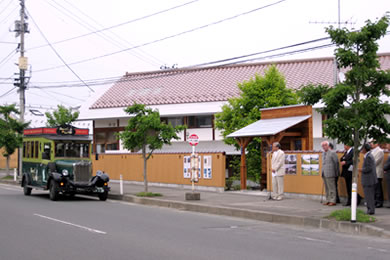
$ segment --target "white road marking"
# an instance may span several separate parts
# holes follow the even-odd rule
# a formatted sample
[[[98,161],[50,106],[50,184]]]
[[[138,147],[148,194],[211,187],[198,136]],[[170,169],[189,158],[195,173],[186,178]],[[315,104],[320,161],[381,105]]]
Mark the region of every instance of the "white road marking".
[[[298,238],[310,241],[319,242],[324,243],[333,244],[331,241],[318,239],[311,238],[309,237],[297,236]]]
[[[107,234],[106,232],[95,229],[94,229],[87,227],[79,225],[64,221],[57,219],[42,215],[38,214],[33,214],[36,216],[46,219],[50,220],[64,224],[72,226],[89,231],[90,232],[101,234]]]
[[[388,250],[384,249],[369,247],[367,248],[370,250],[375,250],[381,252],[388,252]]]
[[[17,191],[19,192],[21,189],[21,188],[16,187],[13,185],[0,184],[0,186],[1,188],[6,190]]]

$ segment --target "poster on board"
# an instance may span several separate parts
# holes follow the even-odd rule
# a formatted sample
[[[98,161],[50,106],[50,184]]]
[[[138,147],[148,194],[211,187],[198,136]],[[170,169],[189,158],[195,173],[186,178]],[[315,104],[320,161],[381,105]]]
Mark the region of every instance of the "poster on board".
[[[297,173],[297,155],[293,154],[286,154],[285,157],[285,174],[294,175],[298,174]]]
[[[204,179],[212,179],[212,156],[204,156],[203,163],[203,173]]]
[[[319,154],[306,154],[301,156],[301,165],[302,175],[305,176],[315,176],[319,175]]]
[[[184,156],[183,159],[184,163],[183,164],[183,177],[186,178],[191,178],[191,156]]]

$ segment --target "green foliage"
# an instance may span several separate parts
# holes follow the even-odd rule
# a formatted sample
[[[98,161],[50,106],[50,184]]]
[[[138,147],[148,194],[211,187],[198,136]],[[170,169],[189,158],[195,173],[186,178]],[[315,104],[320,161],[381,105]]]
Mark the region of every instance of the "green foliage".
[[[364,27],[359,31],[350,31],[346,29],[335,29],[331,27],[326,30],[337,47],[335,54],[339,68],[348,70],[345,74],[345,81],[336,85],[333,89],[326,86],[305,86],[299,93],[301,100],[309,104],[314,104],[321,100],[325,105],[322,113],[328,115],[329,119],[324,121],[324,131],[327,136],[331,138],[336,139],[340,142],[348,144],[354,143],[355,149],[370,138],[383,142],[388,142],[387,134],[390,134],[390,125],[384,116],[390,113],[390,105],[386,102],[381,101],[380,97],[389,96],[390,92],[386,86],[390,84],[390,71],[381,71],[377,53],[378,47],[377,40],[384,36],[389,24],[389,19],[386,15],[375,23],[368,21]]]
[[[64,125],[69,125],[77,119],[79,115],[79,111],[73,112],[72,113],[72,108],[67,109],[67,108],[61,105],[58,105],[56,110],[53,113],[47,112],[45,114],[47,118],[47,126],[52,127]]]
[[[338,221],[351,221],[351,209],[349,208],[345,208],[347,209],[337,210],[334,211],[327,217],[331,219],[335,219]],[[361,210],[359,209],[357,209],[356,216],[356,221],[359,222],[365,223],[374,222],[376,221],[376,218],[370,215],[368,215]]]
[[[140,192],[135,195],[138,197],[160,197],[163,195],[159,193],[145,192]]]
[[[239,97],[229,99],[227,104],[222,107],[222,112],[216,114],[216,120],[215,125],[222,133],[225,144],[235,145],[238,150],[240,148],[233,138],[227,138],[226,136],[248,125],[261,119],[261,114],[260,109],[265,108],[297,104],[298,102],[298,97],[292,90],[286,88],[285,77],[277,70],[276,66],[272,65],[266,70],[264,76],[256,75],[251,79],[238,84],[241,94]],[[247,147],[248,155],[247,153],[248,178],[258,182],[261,169],[261,138],[255,138]],[[236,159],[239,164],[238,159]]]
[[[3,156],[7,158],[7,173],[9,169],[9,157],[14,153],[16,149],[20,147],[22,143],[23,131],[28,125],[28,123],[22,123],[12,117],[12,114],[19,114],[19,112],[13,104],[8,106],[0,106],[0,148],[4,148]]]
[[[179,139],[177,133],[185,129],[185,126],[178,126],[174,127],[170,124],[167,124],[161,121],[159,111],[144,107],[146,106],[144,104],[135,104],[125,109],[125,112],[132,116],[129,120],[124,132],[118,133],[118,137],[122,140],[124,148],[131,150],[135,150],[142,149],[142,154],[144,161],[144,175],[145,191],[146,193],[148,188],[147,183],[146,162],[151,156],[154,150],[161,149],[164,144],[170,145],[172,139]]]

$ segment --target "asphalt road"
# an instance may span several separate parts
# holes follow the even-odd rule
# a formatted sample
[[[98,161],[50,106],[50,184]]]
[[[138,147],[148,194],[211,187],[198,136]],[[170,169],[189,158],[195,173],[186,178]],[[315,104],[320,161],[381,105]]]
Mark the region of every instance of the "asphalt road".
[[[66,199],[55,202],[49,200],[47,192],[40,192],[33,190],[32,196],[24,196],[20,187],[0,184],[0,260],[40,259],[38,260],[55,259],[185,259],[300,259],[354,259],[390,259],[390,240],[368,237],[357,237],[316,229],[300,229],[289,226],[225,217],[181,211],[166,208],[150,207],[110,200],[102,202],[95,198],[78,196],[72,199]]]

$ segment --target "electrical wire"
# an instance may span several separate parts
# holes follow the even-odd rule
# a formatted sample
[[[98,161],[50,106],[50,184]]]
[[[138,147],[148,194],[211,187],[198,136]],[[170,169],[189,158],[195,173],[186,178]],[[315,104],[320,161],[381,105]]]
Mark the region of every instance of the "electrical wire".
[[[9,61],[17,52],[17,50],[19,48],[14,49],[16,50],[13,50],[5,57],[0,61],[0,67],[1,67]]]
[[[14,15],[17,8],[18,10],[18,6],[15,6],[15,8],[11,10],[11,11],[4,19],[0,21],[0,25],[1,24],[5,21],[8,21],[8,19],[13,13]]]
[[[147,76],[139,77],[128,79],[122,76],[94,79],[87,80],[90,86],[95,86],[111,84],[118,82],[118,81],[123,82],[163,77],[167,77],[167,72],[171,73],[171,75],[176,75],[179,73],[186,73],[192,69],[200,68],[205,66],[214,64],[223,63],[213,67],[220,67],[253,61],[258,60],[263,60],[271,58],[280,57],[301,53],[318,50],[318,49],[327,48],[334,46],[333,43],[319,45],[302,49],[279,53],[271,55],[243,60],[234,61],[235,60],[243,58],[272,52],[300,46],[314,43],[330,39],[330,37],[321,38],[307,41],[273,49],[254,53],[231,58],[223,59],[215,61],[199,64],[189,66],[178,69],[175,69],[167,71],[161,71],[160,75]],[[34,86],[30,86],[30,88],[53,88],[76,87],[82,87],[82,85],[76,83],[76,81],[63,81],[61,82],[34,82],[34,84],[40,83],[43,84],[50,84],[59,83],[60,85],[39,86],[39,85]],[[390,35],[390,31],[386,31],[386,35]],[[231,61],[233,62],[227,63],[222,62],[228,62]]]
[[[11,93],[15,88],[16,90],[16,87],[14,87],[8,91],[0,96],[0,98],[2,98],[6,96]]]
[[[0,12],[0,15],[12,4],[13,0],[12,0],[3,8],[2,9]]]
[[[110,39],[117,43],[117,46],[121,48],[125,48],[127,46],[134,46],[134,45],[113,31],[111,30],[105,30],[107,31],[103,31],[104,34],[109,33],[117,38],[118,40],[112,39],[114,38],[108,38]],[[69,1],[65,0],[66,4],[67,3],[76,10],[101,28],[103,28],[103,25],[101,24],[93,18],[76,6]],[[141,49],[137,50],[142,53],[138,54],[141,55],[145,55],[145,59],[146,58],[153,60],[159,64],[164,64],[165,62]],[[200,0],[196,0],[191,3],[198,1]],[[123,42],[121,44],[120,40],[121,41]]]
[[[149,42],[138,45],[128,48],[117,51],[94,57],[70,63],[69,65],[72,65],[79,64],[103,58],[117,54],[127,51],[153,44],[164,41],[165,40],[174,38],[185,34],[190,33],[215,25],[243,16],[272,6],[279,4],[288,0],[279,0],[279,1],[266,5],[253,9],[249,11],[245,12],[211,23],[201,26],[190,29],[185,31],[162,38]],[[58,66],[47,68],[36,70],[33,72],[41,72],[45,71],[52,70],[64,67],[64,65],[59,65],[61,66]]]
[[[127,78],[122,76],[120,80],[113,81],[97,82],[90,82],[89,85],[91,86],[108,85],[106,84],[120,83],[134,81],[158,78],[172,76],[180,74],[184,74],[189,73],[194,69],[200,69],[198,65],[193,65],[195,66],[191,66],[184,68],[175,70],[163,71],[159,72],[161,73],[156,73],[152,75],[147,75],[136,77]],[[326,44],[322,45],[288,52],[271,55],[263,57],[259,57],[242,61],[238,61],[219,65],[212,67],[217,68],[224,67],[235,64],[242,63],[255,60],[263,60],[268,59],[274,57],[281,57],[289,55],[311,51],[317,50],[318,49],[325,48],[333,46],[333,44]],[[78,84],[64,84],[62,85],[37,86],[35,85],[29,87],[32,88],[40,88],[44,89],[55,88],[82,87],[84,86]]]
[[[53,51],[57,56],[64,64],[79,80],[88,88],[93,92],[95,91],[87,85],[80,77],[66,62],[56,50],[51,44],[44,34],[43,33],[31,15],[28,11],[29,10],[26,10],[30,17],[33,22],[42,36],[49,45]]]
[[[97,29],[98,28],[93,25],[92,25],[87,21],[86,21],[82,18],[66,8],[66,7],[53,0],[50,1],[59,6],[59,8],[51,3],[47,3],[50,5],[62,14],[66,15],[68,17],[81,26],[89,31],[96,31]],[[121,49],[125,47],[121,44],[111,36],[106,35],[106,32],[100,32],[95,34],[100,37],[106,41]],[[143,57],[134,50],[131,52],[126,52],[152,65],[154,65],[159,64],[149,59],[148,61],[146,57]]]
[[[168,12],[175,9],[186,6],[193,3],[200,1],[198,0],[192,0],[194,1],[187,2],[183,4],[166,9],[147,15],[128,21],[118,24],[111,26],[92,32],[73,37],[55,42],[53,42],[53,44],[57,44],[77,39],[84,37],[101,32],[108,30],[109,30],[122,26],[139,21],[148,18],[167,12]],[[31,50],[48,46],[47,43],[46,45],[42,45],[30,48],[28,49]]]

